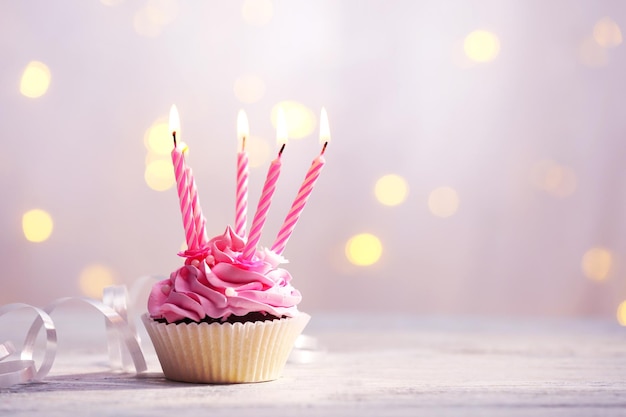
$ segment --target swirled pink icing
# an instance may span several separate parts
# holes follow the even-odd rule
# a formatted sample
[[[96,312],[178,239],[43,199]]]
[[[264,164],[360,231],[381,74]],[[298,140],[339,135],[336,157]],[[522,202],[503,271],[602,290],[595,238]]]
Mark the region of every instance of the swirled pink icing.
[[[277,266],[286,261],[283,257],[267,249],[257,251],[250,261],[240,257],[246,242],[228,226],[224,234],[213,238],[203,250],[182,253],[187,259],[184,266],[173,272],[169,278],[156,283],[153,287],[148,300],[148,310],[152,318],[162,318],[170,323],[185,319],[199,321],[207,317],[225,320],[231,315],[242,316],[254,312],[266,313],[279,317],[285,316],[292,317],[298,313],[297,305],[301,300],[301,294],[290,284],[292,277],[288,271]]]

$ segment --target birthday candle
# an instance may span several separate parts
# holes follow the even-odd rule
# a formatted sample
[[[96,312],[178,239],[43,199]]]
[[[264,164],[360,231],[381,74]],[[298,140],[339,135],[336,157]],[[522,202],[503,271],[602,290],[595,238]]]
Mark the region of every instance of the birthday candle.
[[[250,260],[254,254],[258,243],[260,239],[262,230],[271,204],[271,199],[275,190],[281,167],[281,158],[287,139],[287,131],[284,113],[281,107],[279,108],[277,118],[277,142],[281,146],[277,157],[270,165],[260,199],[255,213],[247,242],[242,254],[243,259]]]
[[[248,160],[248,156],[245,149],[246,141],[249,135],[249,129],[248,120],[244,111],[240,109],[237,119],[237,132],[241,147],[237,155],[236,191],[235,233],[244,239],[246,235],[248,196],[248,179],[249,173]]]
[[[208,237],[206,233],[206,220],[202,212],[196,184],[191,167],[186,167],[186,174],[187,180],[189,187],[189,197],[191,201],[192,214],[196,237],[195,248],[202,248],[208,241]]]
[[[186,239],[187,246],[191,249],[195,246],[197,239],[195,231],[195,225],[193,217],[193,213],[189,193],[189,186],[185,164],[183,150],[177,143],[176,135],[180,130],[180,124],[178,112],[175,105],[172,105],[170,112],[169,126],[174,142],[174,148],[171,153],[172,161],[174,166],[175,178],[177,186],[177,191],[179,198],[180,207]]]
[[[327,145],[330,140],[330,133],[326,111],[323,107],[321,112],[320,133],[320,141],[322,148],[320,155],[313,160],[311,165],[286,217],[274,243],[270,249],[278,254],[282,254],[310,195],[325,163],[324,155]]]

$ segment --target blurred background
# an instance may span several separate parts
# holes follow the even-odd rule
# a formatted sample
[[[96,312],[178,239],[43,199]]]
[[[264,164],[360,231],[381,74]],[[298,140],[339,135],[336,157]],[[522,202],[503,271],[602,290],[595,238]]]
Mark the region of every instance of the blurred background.
[[[252,218],[270,161],[277,154],[275,116],[279,105],[286,111],[290,140],[283,155],[283,170],[260,244],[270,246],[313,158],[319,154],[319,111],[326,106],[332,135],[323,172],[285,252],[296,287],[303,293],[302,311],[527,316],[600,316],[626,325],[626,175],[624,98],[626,3],[620,0],[409,0],[388,2],[367,0],[260,0],[214,1],[169,0],[1,1],[0,6],[0,119],[4,136],[0,150],[0,261],[3,269],[0,303],[25,302],[42,306],[61,296],[100,296],[103,286],[134,283],[145,275],[165,276],[180,266],[184,235],[170,157],[172,144],[167,125],[170,105],[177,104],[181,120],[180,139],[186,143],[211,237],[234,222],[237,111],[244,108],[250,121],[250,214]]]

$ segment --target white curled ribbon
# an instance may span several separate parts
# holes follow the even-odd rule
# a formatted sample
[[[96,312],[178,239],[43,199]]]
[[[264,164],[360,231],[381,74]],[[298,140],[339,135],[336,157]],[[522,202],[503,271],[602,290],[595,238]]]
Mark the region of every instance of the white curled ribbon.
[[[20,360],[0,362],[0,388],[5,388],[16,384],[34,381],[40,381],[49,371],[54,361],[57,344],[56,329],[52,320],[47,312],[31,305],[20,303],[15,303],[0,307],[0,316],[10,312],[26,308],[33,309],[37,314],[36,318],[28,332],[22,349],[20,353]],[[44,326],[46,333],[46,346],[42,363],[38,370],[33,359],[34,347],[37,335],[42,325]],[[14,348],[10,342],[5,342],[3,345],[8,354],[5,357],[13,353]]]
[[[10,342],[7,342],[0,344],[0,360],[2,360],[7,357],[13,353],[14,353],[15,349],[12,343]]]
[[[137,373],[144,372],[147,368],[144,356],[139,343],[139,339],[136,332],[127,319],[117,312],[114,308],[122,305],[126,306],[126,301],[119,301],[116,297],[126,296],[126,291],[114,290],[109,296],[109,302],[115,307],[112,307],[96,300],[87,298],[62,298],[54,301],[43,309],[26,304],[16,303],[0,307],[0,317],[8,313],[26,308],[32,309],[38,314],[27,333],[20,355],[20,360],[2,361],[14,352],[12,344],[8,342],[0,344],[0,388],[6,388],[16,384],[40,381],[47,375],[53,365],[56,354],[57,342],[56,329],[50,315],[57,307],[71,301],[80,301],[90,305],[104,315],[108,329],[116,332],[119,337],[119,343],[124,345]],[[33,358],[35,342],[42,326],[45,328],[46,338],[46,344],[42,362],[38,369]],[[125,309],[122,314],[126,315]]]
[[[132,361],[128,349],[124,349],[124,339],[110,321],[106,320],[107,341],[110,364],[113,369],[124,370],[129,370],[132,366]],[[128,320],[128,292],[126,286],[111,286],[103,289],[103,303],[113,309],[121,318],[127,322],[137,341],[140,342],[139,338],[131,321]]]

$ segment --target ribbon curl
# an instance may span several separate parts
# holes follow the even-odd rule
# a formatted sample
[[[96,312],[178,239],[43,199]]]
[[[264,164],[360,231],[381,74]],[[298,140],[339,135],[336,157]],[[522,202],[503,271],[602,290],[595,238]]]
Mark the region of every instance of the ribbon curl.
[[[64,298],[58,299],[42,309],[27,304],[19,303],[10,304],[0,307],[0,317],[8,313],[27,308],[34,310],[37,314],[28,331],[18,360],[3,361],[16,351],[11,342],[0,343],[0,388],[6,388],[18,384],[41,381],[49,372],[54,362],[57,348],[57,339],[56,328],[50,314],[59,306],[71,301],[80,301],[93,307],[104,315],[109,336],[109,353],[112,345],[125,346],[125,352],[129,355],[136,373],[141,373],[147,370],[146,362],[139,343],[138,335],[128,319],[126,310],[127,300],[127,293],[124,287],[112,287],[104,290],[104,303],[90,298]],[[45,329],[46,343],[43,358],[38,370],[33,358],[35,341],[43,325]],[[124,366],[124,356],[122,356],[122,366]],[[113,339],[116,334],[120,339]]]

